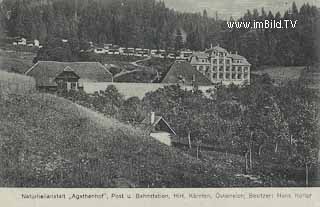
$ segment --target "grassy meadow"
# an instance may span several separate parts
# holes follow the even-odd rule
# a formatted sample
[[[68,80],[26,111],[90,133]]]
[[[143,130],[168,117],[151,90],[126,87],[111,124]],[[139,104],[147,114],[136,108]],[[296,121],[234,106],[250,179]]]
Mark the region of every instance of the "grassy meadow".
[[[35,90],[35,81],[33,78],[26,76],[14,73],[10,73],[5,71],[0,71],[0,97],[2,94],[2,96],[10,94],[24,94],[32,92],[36,91]]]

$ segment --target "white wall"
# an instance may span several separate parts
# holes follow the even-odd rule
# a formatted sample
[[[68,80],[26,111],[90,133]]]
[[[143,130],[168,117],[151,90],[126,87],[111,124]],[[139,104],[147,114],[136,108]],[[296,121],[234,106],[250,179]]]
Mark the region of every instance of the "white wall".
[[[83,81],[82,84],[86,93],[93,94],[94,92],[102,90],[103,92],[109,85],[114,85],[122,95],[126,98],[134,97],[135,96],[141,99],[145,96],[146,93],[155,91],[160,88],[163,88],[164,86],[173,85],[173,84],[151,83],[128,83],[106,82],[87,82]],[[213,86],[201,86],[198,88],[204,92],[204,93],[209,89],[215,87]],[[192,90],[192,86],[181,86],[182,89]]]
[[[156,133],[152,133],[149,135],[162,143],[167,145],[170,146],[171,146],[171,138],[169,133],[165,132],[160,132]]]

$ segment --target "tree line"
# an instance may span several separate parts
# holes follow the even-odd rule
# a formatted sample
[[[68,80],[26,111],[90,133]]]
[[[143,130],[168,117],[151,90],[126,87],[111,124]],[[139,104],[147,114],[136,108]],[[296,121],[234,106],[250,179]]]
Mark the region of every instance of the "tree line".
[[[208,17],[206,10],[201,13],[190,13],[178,12],[168,8],[163,1],[149,0],[76,0],[67,1],[57,0],[4,0],[1,4],[1,25],[10,37],[22,36],[32,39],[38,39],[45,45],[47,50],[59,47],[48,43],[55,39],[67,39],[74,44],[66,52],[75,51],[89,41],[99,44],[106,43],[111,43],[127,47],[136,47],[170,49],[178,50],[184,48],[195,50],[203,50],[213,44],[218,44],[233,52],[237,51],[246,57],[254,66],[267,65],[309,65],[319,60],[316,52],[318,46],[316,32],[316,26],[319,22],[319,10],[315,7],[305,3],[299,10],[293,2],[292,6],[282,17],[279,12],[274,14],[263,9],[259,13],[257,9],[248,12],[238,20],[247,21],[271,19],[279,20],[284,19],[298,20],[297,27],[293,29],[228,29],[226,21]],[[72,53],[74,57],[78,53]]]
[[[318,53],[319,49],[319,39],[317,36],[317,31],[320,23],[319,18],[319,9],[308,4],[303,4],[299,10],[293,1],[292,7],[282,15],[278,11],[275,15],[271,11],[267,12],[262,8],[260,13],[257,9],[249,11],[237,21],[251,22],[252,26],[254,21],[260,21],[264,22],[265,20],[274,21],[281,21],[286,20],[297,21],[295,28],[277,29],[279,28],[236,29],[226,30],[225,33],[226,37],[224,40],[227,47],[235,49],[247,58],[254,65],[311,65],[319,61],[319,57]]]

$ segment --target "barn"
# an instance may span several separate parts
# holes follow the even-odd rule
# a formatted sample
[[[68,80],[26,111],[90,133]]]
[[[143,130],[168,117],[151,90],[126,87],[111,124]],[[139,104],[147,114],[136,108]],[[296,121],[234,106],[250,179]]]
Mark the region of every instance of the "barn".
[[[60,90],[76,90],[83,89],[83,85],[86,83],[113,82],[113,77],[111,73],[100,63],[96,62],[67,62],[45,61],[39,61],[24,74],[31,76],[36,80],[36,86],[38,90],[45,92],[57,92]]]

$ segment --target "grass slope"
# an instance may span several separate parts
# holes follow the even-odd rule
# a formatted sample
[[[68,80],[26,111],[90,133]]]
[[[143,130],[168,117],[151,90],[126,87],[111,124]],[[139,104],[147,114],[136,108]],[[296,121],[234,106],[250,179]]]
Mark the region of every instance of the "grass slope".
[[[33,78],[26,76],[14,73],[10,73],[5,71],[0,71],[0,97],[4,98],[10,94],[24,94],[29,93],[35,91],[35,81]]]
[[[27,96],[15,95],[6,100],[0,99],[0,186],[5,187],[131,187],[218,187],[241,186],[260,186],[262,185],[249,179],[235,176],[240,170],[224,160],[207,160],[200,161],[182,152],[166,146],[145,135],[140,131],[94,112],[65,100],[51,95],[39,94],[31,94]],[[241,160],[237,157],[227,157],[230,159]],[[226,163],[229,167],[219,168]]]
[[[33,52],[20,51],[15,48],[12,48],[15,50],[11,50],[7,48],[3,49],[0,49],[0,70],[4,70],[10,72],[23,73],[29,69],[33,64],[33,58],[37,55]]]

